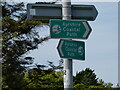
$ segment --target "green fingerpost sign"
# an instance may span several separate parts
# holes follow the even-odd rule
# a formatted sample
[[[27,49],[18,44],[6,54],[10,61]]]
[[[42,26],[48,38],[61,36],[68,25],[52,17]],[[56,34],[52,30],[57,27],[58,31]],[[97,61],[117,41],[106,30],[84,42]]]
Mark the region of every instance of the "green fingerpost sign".
[[[90,34],[92,30],[87,21],[83,21],[71,20],[50,20],[50,34],[51,38],[64,38],[79,39],[87,39]]]
[[[61,58],[73,59],[84,60],[85,60],[85,43],[81,41],[66,40],[61,39],[58,45],[57,49]]]

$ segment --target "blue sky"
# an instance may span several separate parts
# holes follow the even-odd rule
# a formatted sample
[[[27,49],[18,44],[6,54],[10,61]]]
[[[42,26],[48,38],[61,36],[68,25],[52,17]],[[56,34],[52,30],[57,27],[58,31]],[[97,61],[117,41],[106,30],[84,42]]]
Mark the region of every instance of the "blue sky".
[[[90,68],[94,70],[96,74],[99,79],[103,79],[106,83],[110,82],[114,84],[114,85],[118,83],[118,9],[117,2],[109,2],[113,0],[103,0],[107,2],[84,2],[85,5],[86,4],[91,5],[95,5],[98,11],[98,15],[95,21],[91,21],[87,22],[91,25],[92,31],[89,38],[86,41],[85,39],[86,49],[86,57],[85,61],[75,60],[73,60],[73,73],[75,76],[76,72],[78,72],[86,68]],[[30,52],[28,55],[33,56],[35,59],[34,63],[39,64],[47,64],[47,61],[52,61],[56,64],[58,64],[58,60],[60,60],[60,58],[56,48],[58,44],[59,40],[57,39],[52,39],[39,45],[39,48],[35,50]],[[40,36],[44,36],[42,37],[49,35],[49,28],[48,26],[44,26],[40,28],[38,28],[38,29]],[[34,2],[35,1],[30,0],[30,2],[28,0],[28,3]],[[83,2],[82,3],[80,3],[81,5]],[[48,0],[44,0],[46,1]],[[101,0],[97,0],[99,1]],[[119,0],[115,0],[117,1]]]

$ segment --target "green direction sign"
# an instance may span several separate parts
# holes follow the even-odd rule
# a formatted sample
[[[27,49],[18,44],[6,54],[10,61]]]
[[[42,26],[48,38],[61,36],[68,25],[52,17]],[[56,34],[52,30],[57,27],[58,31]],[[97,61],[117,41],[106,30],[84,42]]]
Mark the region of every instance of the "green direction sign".
[[[92,30],[87,21],[81,21],[67,20],[50,20],[50,34],[51,38],[67,38],[76,39],[74,38],[81,39],[87,39]]]
[[[66,40],[65,40],[61,39],[59,43],[57,48],[60,56],[62,58],[75,59],[81,60],[85,60],[85,43],[81,41]]]

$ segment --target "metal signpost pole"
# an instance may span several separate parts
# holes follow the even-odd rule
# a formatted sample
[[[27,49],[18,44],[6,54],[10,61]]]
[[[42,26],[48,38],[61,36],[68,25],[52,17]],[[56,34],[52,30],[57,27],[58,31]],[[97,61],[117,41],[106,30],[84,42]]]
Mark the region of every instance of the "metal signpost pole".
[[[120,41],[118,41],[118,87],[120,87]],[[118,3],[118,39],[120,39],[120,30],[119,32],[120,28],[120,0]]]
[[[66,90],[72,90],[73,88],[73,77],[72,64],[72,59],[63,59],[64,65],[64,90],[68,89]],[[71,0],[63,0],[62,3],[62,14],[63,18],[61,19],[66,20],[70,20],[71,18]]]

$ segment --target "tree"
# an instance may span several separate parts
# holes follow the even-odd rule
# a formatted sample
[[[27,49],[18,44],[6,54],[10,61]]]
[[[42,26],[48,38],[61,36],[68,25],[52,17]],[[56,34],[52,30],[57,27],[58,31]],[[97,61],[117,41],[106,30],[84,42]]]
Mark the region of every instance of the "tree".
[[[99,79],[98,82],[99,85],[104,85],[105,82],[101,79]]]
[[[106,83],[103,85],[107,88],[110,88],[114,85],[111,83]]]
[[[42,88],[50,90],[54,90],[63,89],[63,71],[56,71],[56,68],[49,68],[49,67],[50,66],[40,65],[36,65],[36,68],[35,68],[28,70],[28,73],[26,73],[26,80],[28,81],[26,85],[26,88],[38,89],[42,89]],[[43,69],[43,67],[48,67],[48,68],[47,69]],[[59,64],[61,61],[60,59]]]
[[[107,88],[110,88],[114,85],[111,83],[106,83],[101,79],[99,79],[98,83],[99,85]]]
[[[77,84],[82,84],[86,86],[87,87],[91,85],[97,85],[98,83],[97,84],[98,77],[97,79],[95,73],[92,73],[95,71],[88,68],[85,68],[87,69],[80,71],[82,72],[77,73],[75,77],[74,78],[74,83]]]
[[[63,68],[63,59],[60,59],[59,61],[59,65],[57,65],[57,66],[52,63],[54,62],[48,61],[48,65],[51,67],[49,68],[54,70],[58,69],[62,70]]]
[[[41,71],[36,69],[32,69],[28,71],[28,76],[27,74],[26,78],[28,82],[27,81],[28,85],[27,83],[26,88],[39,89],[43,88],[48,89],[56,88],[54,89],[58,90],[58,88],[63,88],[63,72],[61,71],[49,70],[51,69]]]
[[[31,57],[25,57],[25,54],[29,52],[31,50],[37,49],[39,43],[44,42],[42,41],[48,40],[48,37],[43,38],[39,38],[38,33],[34,30],[35,28],[36,27],[42,24],[42,22],[41,21],[37,21],[27,20],[26,13],[26,11],[24,7],[24,3],[23,2],[19,3],[12,3],[2,2],[2,11],[3,9],[2,18],[2,36],[3,40],[2,44],[2,53],[3,59],[2,64],[3,82],[3,87],[6,87],[10,89],[23,88],[26,84],[25,80],[24,79],[24,73],[27,67],[26,65],[28,65],[32,64],[33,60],[33,58]]]

